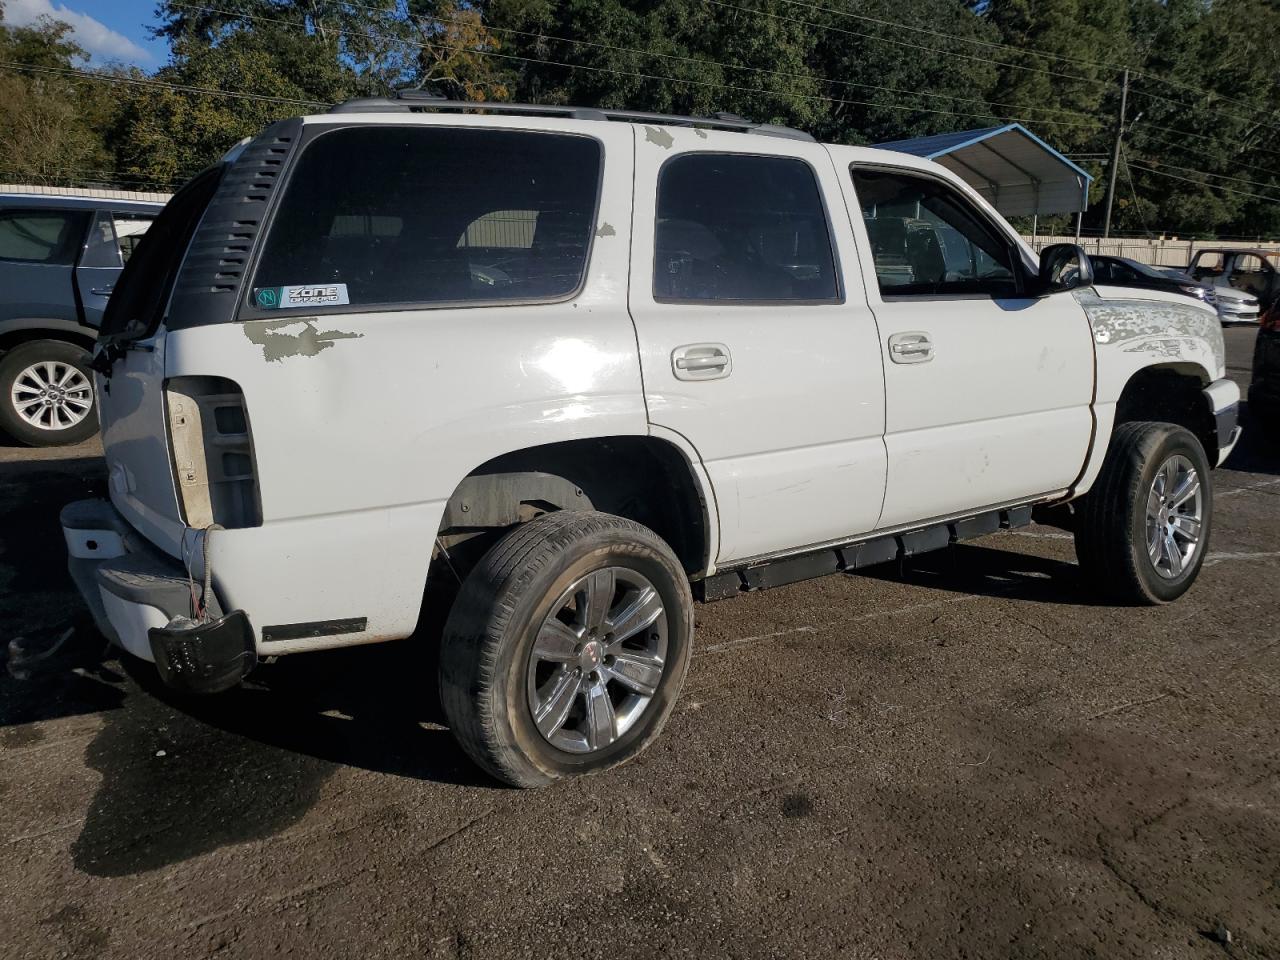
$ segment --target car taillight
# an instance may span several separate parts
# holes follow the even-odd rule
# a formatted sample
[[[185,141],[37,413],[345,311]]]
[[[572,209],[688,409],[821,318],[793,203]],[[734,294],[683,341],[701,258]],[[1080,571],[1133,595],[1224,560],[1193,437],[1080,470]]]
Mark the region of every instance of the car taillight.
[[[261,509],[251,434],[243,394],[236,383],[221,377],[197,376],[172,378],[165,384],[172,458],[184,519],[188,526],[201,530],[215,523],[229,529],[261,525]]]

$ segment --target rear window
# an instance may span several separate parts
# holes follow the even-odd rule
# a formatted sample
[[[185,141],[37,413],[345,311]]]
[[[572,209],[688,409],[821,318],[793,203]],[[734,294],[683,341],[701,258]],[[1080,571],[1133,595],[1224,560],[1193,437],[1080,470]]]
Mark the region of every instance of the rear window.
[[[156,330],[162,318],[178,271],[195,230],[227,167],[220,163],[196,175],[176,193],[142,235],[130,240],[127,258],[103,317],[99,338],[107,341],[136,339],[148,336]],[[127,255],[122,247],[119,252],[123,260]]]
[[[326,133],[316,139],[301,155],[276,213],[252,282],[251,305],[261,310],[385,307],[534,301],[570,297],[582,284],[594,225],[601,170],[601,149],[597,140],[575,135],[451,128],[360,127]]]
[[[64,265],[73,263],[85,230],[88,213],[75,211],[0,210],[0,259],[23,262]]]

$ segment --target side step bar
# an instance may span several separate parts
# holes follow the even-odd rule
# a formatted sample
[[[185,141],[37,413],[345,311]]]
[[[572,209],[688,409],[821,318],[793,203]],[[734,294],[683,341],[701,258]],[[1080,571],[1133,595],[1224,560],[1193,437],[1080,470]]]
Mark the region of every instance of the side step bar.
[[[726,599],[742,592],[751,592],[811,579],[842,571],[847,572],[944,548],[955,542],[981,537],[1003,529],[1022,527],[1032,523],[1033,507],[1025,506],[1004,510],[987,512],[963,519],[847,544],[719,572],[693,584],[695,597],[704,602]]]

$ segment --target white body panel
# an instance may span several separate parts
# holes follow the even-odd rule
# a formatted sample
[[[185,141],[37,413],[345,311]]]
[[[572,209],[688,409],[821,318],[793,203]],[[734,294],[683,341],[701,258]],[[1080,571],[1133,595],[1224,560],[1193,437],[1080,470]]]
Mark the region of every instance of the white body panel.
[[[242,389],[251,429],[263,524],[211,534],[214,581],[224,608],[246,610],[263,655],[405,637],[415,629],[432,549],[447,502],[463,478],[497,455],[585,437],[653,436],[681,451],[703,501],[708,527],[706,570],[994,506],[1086,491],[1101,464],[1120,392],[1137,369],[1172,364],[1209,380],[1223,376],[1222,338],[1213,313],[1187,299],[1121,288],[1023,300],[884,301],[881,297],[848,165],[861,162],[906,167],[944,178],[984,208],[1012,239],[1017,234],[967,186],[935,164],[902,155],[724,132],[589,121],[393,113],[361,115],[359,122],[493,127],[575,132],[603,142],[605,159],[599,214],[585,285],[576,297],[561,303],[367,312],[229,323],[161,332],[119,357],[101,406],[112,503],[134,528],[200,577],[203,536],[180,521],[162,390],[166,377],[230,377]],[[822,304],[659,303],[653,295],[656,180],[666,159],[694,150],[801,158],[813,168],[825,200],[840,281],[841,302]],[[690,344],[716,345],[732,355],[727,377],[678,379],[672,351]],[[366,632],[262,644],[263,626],[365,617]],[[112,623],[141,657],[159,611],[103,595]],[[929,362],[895,363],[889,338],[927,330],[934,350]],[[69,533],[73,556],[88,548]]]
[[[885,378],[888,484],[879,526],[885,528],[1066,490],[1080,473],[1092,436],[1093,346],[1085,313],[1068,293],[1036,298],[994,299],[988,296],[881,299],[878,284],[869,279],[866,295],[878,323]],[[974,191],[948,171],[914,158],[851,148],[830,147],[858,239],[863,273],[874,279],[875,266],[849,170],[851,165],[870,162],[944,179],[1001,225],[1004,220]],[[928,335],[933,355],[924,362],[900,362],[890,348],[892,338],[911,334]]]
[[[828,156],[820,145],[781,139],[666,127],[652,138],[638,125],[630,303],[636,328],[650,422],[685,436],[698,452],[715,491],[720,517],[719,564],[869,531],[879,515],[885,479],[883,384],[874,319],[866,305],[853,239]],[[656,182],[664,161],[688,152],[735,153],[799,158],[811,165],[824,195],[842,280],[843,304],[659,303],[653,297]],[[732,356],[732,369],[726,377],[699,381],[677,380],[671,355],[678,346],[700,343],[723,344]]]

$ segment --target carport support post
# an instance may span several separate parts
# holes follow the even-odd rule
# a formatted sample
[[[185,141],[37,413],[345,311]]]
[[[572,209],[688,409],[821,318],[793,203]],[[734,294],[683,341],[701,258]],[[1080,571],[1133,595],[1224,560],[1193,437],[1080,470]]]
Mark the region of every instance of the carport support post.
[[[1123,75],[1122,93],[1117,123],[1106,196],[1104,222],[1102,235],[1104,239],[1109,237],[1114,196],[1120,159],[1120,153],[1126,115],[1127,101],[1127,95],[1129,84],[1129,70],[1125,68]]]

